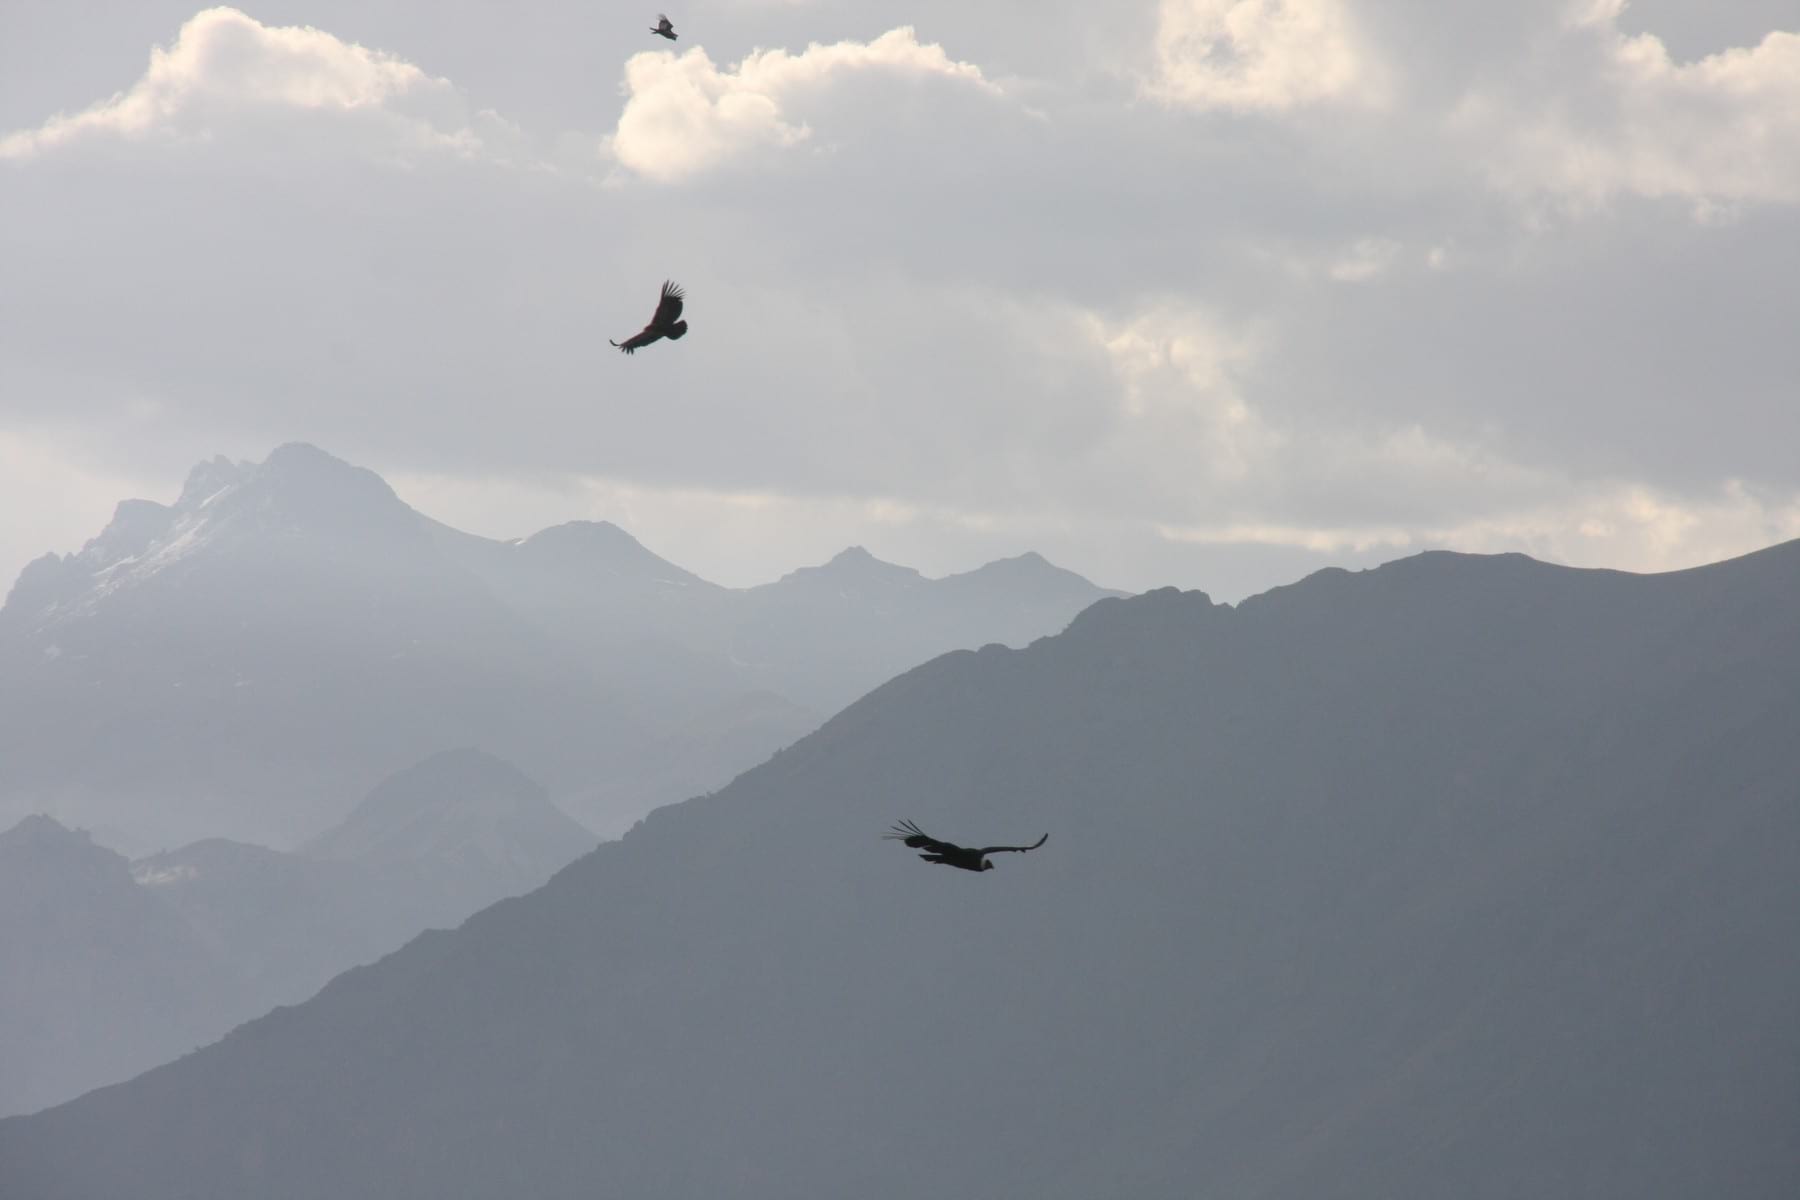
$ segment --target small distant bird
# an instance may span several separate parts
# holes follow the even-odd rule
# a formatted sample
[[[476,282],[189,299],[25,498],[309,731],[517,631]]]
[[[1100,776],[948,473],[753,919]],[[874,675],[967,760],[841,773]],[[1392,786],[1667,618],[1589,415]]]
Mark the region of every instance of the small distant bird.
[[[890,832],[883,834],[883,838],[900,840],[908,847],[929,851],[918,856],[923,860],[976,872],[991,870],[995,865],[985,859],[987,855],[999,852],[1027,852],[1043,846],[1047,840],[1047,833],[1034,844],[1027,846],[994,846],[977,849],[966,848],[932,838],[924,833],[916,824],[908,820],[895,823]]]
[[[659,25],[649,31],[672,41],[677,40],[678,35],[674,30],[670,19],[665,15],[659,13]]]
[[[666,337],[678,341],[688,330],[687,322],[679,319],[683,310],[684,292],[678,285],[665,281],[661,290],[659,302],[651,322],[624,343],[609,340],[610,344],[627,354],[632,354],[636,349]]]

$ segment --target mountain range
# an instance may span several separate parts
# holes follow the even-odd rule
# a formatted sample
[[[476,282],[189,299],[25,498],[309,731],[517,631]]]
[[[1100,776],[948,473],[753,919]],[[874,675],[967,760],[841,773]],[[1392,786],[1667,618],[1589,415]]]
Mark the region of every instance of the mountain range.
[[[595,845],[595,838],[551,805],[542,787],[494,757],[466,749],[433,756],[383,782],[340,824],[297,853],[215,838],[131,861],[44,815],[31,815],[0,838],[0,1114],[33,1111],[132,1076],[222,1036],[234,1026],[279,1005],[303,1001],[336,974],[392,951],[426,928],[452,927],[495,900],[531,890]]]
[[[136,853],[211,836],[293,848],[344,817],[343,799],[437,750],[476,745],[541,779],[557,804],[598,833],[614,835],[656,805],[714,789],[886,678],[944,650],[1053,634],[1105,591],[1030,554],[936,581],[854,549],[761,588],[723,589],[661,559],[614,525],[575,521],[511,543],[461,533],[410,509],[378,476],[304,444],[284,445],[258,465],[217,459],[196,466],[173,505],[130,499],[80,552],[29,563],[0,611],[0,821],[46,811]]]
[[[1725,1196],[1782,1200],[1800,1193],[1793,1134],[1800,1119],[1800,737],[1800,542],[1726,563],[1657,577],[1565,569],[1514,556],[1420,555],[1365,572],[1327,571],[1229,608],[1173,589],[1096,603],[1050,639],[950,653],[900,675],[719,792],[662,808],[527,895],[495,904],[165,1067],[46,1112],[0,1122],[0,1173],[19,1200],[85,1197],[914,1197]],[[930,866],[877,834],[901,816],[965,845],[1050,841],[978,875]]]

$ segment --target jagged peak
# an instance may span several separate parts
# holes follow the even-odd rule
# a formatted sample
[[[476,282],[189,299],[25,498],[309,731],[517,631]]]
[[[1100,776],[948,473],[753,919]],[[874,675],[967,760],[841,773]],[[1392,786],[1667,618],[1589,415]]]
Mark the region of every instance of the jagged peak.
[[[248,463],[234,462],[222,455],[198,463],[189,471],[175,507],[183,511],[196,510],[225,490],[241,482],[254,468]]]
[[[54,553],[47,553],[27,563],[11,586],[0,609],[0,614],[9,624],[29,619],[54,605],[77,571],[72,565],[73,556],[67,558]]]
[[[100,534],[86,543],[74,558],[83,565],[97,569],[143,553],[159,537],[166,533],[177,511],[166,505],[146,499],[125,499],[117,504],[112,518]]]

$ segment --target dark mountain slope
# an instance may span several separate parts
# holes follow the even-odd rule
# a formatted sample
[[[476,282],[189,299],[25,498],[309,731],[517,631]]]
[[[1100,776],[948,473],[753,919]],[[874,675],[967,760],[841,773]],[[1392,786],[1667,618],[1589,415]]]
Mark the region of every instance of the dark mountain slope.
[[[242,1002],[232,973],[175,911],[134,884],[127,860],[47,817],[31,816],[0,835],[0,1113],[26,1112],[61,1101],[88,1088],[128,1077],[198,1046],[229,1026],[221,1018]]]
[[[1427,555],[1356,576],[1332,571],[1230,610],[1172,590],[1100,604],[1031,649],[952,653],[895,680],[718,795],[661,810],[532,894],[485,910],[453,935],[432,935],[181,1062],[43,1115],[0,1123],[0,1170],[23,1196],[1191,1196],[1795,1195],[1800,1183],[1790,1135],[1800,1117],[1800,794],[1800,543],[1699,571],[1650,578],[1561,570],[1521,559]],[[875,836],[898,815],[967,843],[1053,836],[1046,848],[979,877],[928,867]]]

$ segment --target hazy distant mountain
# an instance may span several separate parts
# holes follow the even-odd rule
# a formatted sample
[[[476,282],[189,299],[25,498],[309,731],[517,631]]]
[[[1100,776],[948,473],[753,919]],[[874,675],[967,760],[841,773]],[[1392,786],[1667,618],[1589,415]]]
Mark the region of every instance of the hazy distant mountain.
[[[498,899],[532,889],[596,844],[594,836],[551,804],[544,788],[509,763],[472,748],[440,753],[384,781],[340,824],[306,845],[301,853],[312,859],[358,864],[388,881],[390,888],[407,887],[417,904],[434,908],[415,928],[460,919]]]
[[[1073,614],[1109,593],[1033,553],[993,563],[971,572],[931,581],[915,570],[877,560],[862,547],[851,547],[823,565],[796,570],[776,582],[747,590],[733,617],[731,650],[736,660],[748,664],[774,690],[832,712],[867,691],[867,678],[886,679],[951,647],[972,649],[991,642],[1020,645],[1064,627]]]
[[[29,1111],[120,1081],[214,1039],[274,1006],[302,1001],[342,970],[377,959],[427,928],[451,928],[494,900],[531,890],[595,844],[595,837],[550,805],[542,788],[509,764],[472,749],[439,754],[381,783],[345,820],[298,854],[214,838],[130,863],[44,816],[30,817],[0,838],[0,1113]]]
[[[134,885],[127,860],[45,816],[31,816],[0,835],[0,1115],[31,1111],[138,1073],[218,1037],[229,1025],[220,1018],[238,1003],[231,975],[179,915]]]
[[[241,999],[222,1015],[212,1038],[274,1006],[306,999],[337,973],[385,954],[432,924],[410,894],[392,889],[361,864],[327,862],[226,839],[209,839],[133,861],[130,868],[142,895],[179,914],[238,982]]]
[[[542,787],[504,761],[473,749],[440,753],[383,781],[340,823],[296,853],[212,838],[132,863],[138,882],[184,916],[245,982],[246,1000],[235,1021],[308,997],[336,973],[389,952],[425,928],[453,927],[492,901],[532,890],[595,844],[594,836],[551,805]]]
[[[1423,555],[1365,573],[1324,572],[1231,609],[1170,590],[1091,606],[1058,638],[944,656],[891,682],[717,795],[662,809],[533,892],[335,981],[307,1005],[274,1013],[199,1054],[46,1114],[0,1122],[0,1174],[19,1198],[74,1197],[1111,1196],[1793,1197],[1800,1189],[1792,1138],[1800,1112],[1800,791],[1800,542],[1703,570],[1651,577],[1558,569],[1515,556]],[[940,836],[977,844],[1052,835],[1045,848],[979,876],[929,866],[876,834],[902,815]]]
[[[291,847],[342,817],[341,801],[427,754],[465,744],[486,746],[544,781],[556,801],[602,832],[616,832],[656,804],[712,789],[813,726],[824,712],[941,650],[1054,632],[1104,591],[1051,569],[1000,598],[961,596],[960,583],[921,581],[919,604],[895,603],[885,591],[828,611],[802,589],[724,590],[662,560],[610,523],[573,522],[509,544],[458,532],[410,510],[378,476],[303,444],[278,447],[262,465],[216,460],[196,466],[175,505],[126,500],[106,529],[76,555],[39,558],[20,575],[0,615],[0,820],[42,809],[134,839],[145,849],[211,836]]]

